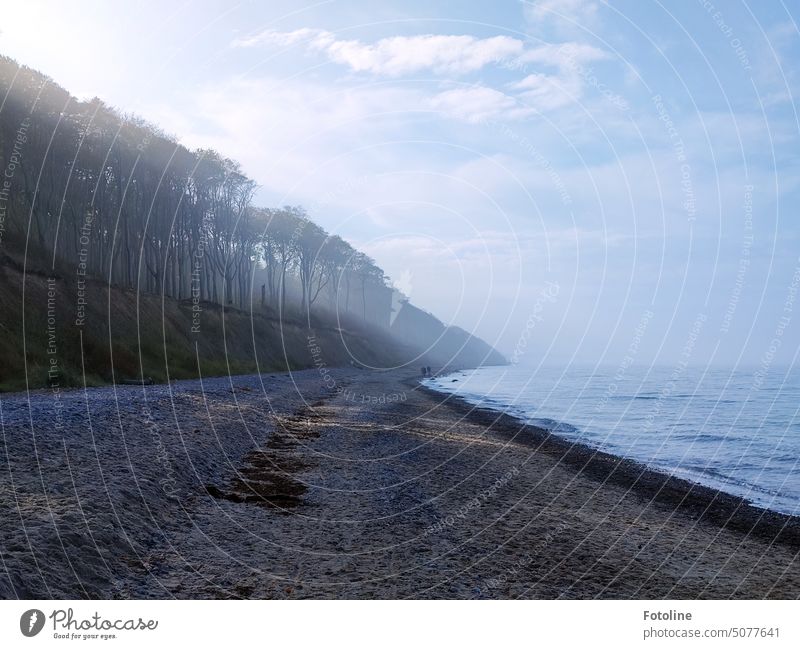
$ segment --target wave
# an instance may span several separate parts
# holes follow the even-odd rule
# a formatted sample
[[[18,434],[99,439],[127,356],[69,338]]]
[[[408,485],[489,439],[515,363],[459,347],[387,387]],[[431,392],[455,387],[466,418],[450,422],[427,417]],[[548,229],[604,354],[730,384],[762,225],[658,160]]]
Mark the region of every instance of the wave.
[[[568,423],[546,418],[532,418],[526,418],[526,422],[547,430],[554,433],[560,432],[573,434],[577,434],[581,432],[579,428]]]

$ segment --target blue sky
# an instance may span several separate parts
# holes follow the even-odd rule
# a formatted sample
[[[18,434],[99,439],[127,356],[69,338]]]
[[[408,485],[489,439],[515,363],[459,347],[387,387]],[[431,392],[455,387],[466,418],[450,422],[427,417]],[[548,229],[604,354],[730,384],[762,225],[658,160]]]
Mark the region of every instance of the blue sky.
[[[418,305],[487,339],[522,363],[603,362],[672,363],[684,353],[691,364],[791,364],[800,342],[800,313],[794,314],[800,251],[797,80],[798,2],[540,0],[536,2],[230,2],[120,3],[3,2],[0,51],[45,72],[81,98],[95,96],[152,120],[190,146],[209,146],[239,160],[260,185],[258,200],[265,205],[304,204],[316,221],[370,253]]]

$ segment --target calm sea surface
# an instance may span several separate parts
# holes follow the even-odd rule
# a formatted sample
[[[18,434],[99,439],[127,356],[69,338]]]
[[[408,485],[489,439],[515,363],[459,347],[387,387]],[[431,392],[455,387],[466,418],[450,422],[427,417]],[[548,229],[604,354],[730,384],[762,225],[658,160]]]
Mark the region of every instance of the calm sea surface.
[[[546,427],[571,440],[643,462],[653,468],[743,497],[755,504],[781,512],[800,515],[800,369],[771,369],[766,375],[757,369],[706,369],[655,367],[561,368],[534,369],[510,366],[465,371],[427,380],[429,387],[459,395],[472,403],[501,410]]]

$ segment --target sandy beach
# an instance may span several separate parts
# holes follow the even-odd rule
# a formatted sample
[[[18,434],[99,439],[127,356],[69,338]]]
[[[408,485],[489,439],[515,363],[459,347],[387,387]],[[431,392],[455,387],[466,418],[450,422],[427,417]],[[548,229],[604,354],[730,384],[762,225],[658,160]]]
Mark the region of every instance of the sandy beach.
[[[753,507],[733,497],[646,470],[642,466],[571,444],[512,418],[470,406],[420,387],[414,373],[335,369],[323,374],[314,369],[286,375],[242,376],[159,385],[2,395],[0,462],[0,598],[797,598],[800,594],[800,521]]]

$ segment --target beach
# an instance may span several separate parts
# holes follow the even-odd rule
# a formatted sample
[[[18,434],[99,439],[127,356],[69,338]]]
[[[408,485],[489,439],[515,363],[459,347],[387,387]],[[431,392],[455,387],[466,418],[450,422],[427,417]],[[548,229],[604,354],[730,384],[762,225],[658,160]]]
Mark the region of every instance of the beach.
[[[571,443],[506,415],[476,407],[421,386],[415,372],[325,368],[275,375],[228,377],[160,385],[1,395],[3,444],[0,448],[0,598],[610,598],[797,598],[800,594],[800,523],[797,518],[755,508],[732,496],[648,470],[638,464]]]

